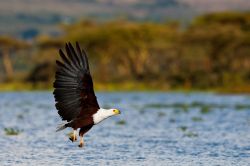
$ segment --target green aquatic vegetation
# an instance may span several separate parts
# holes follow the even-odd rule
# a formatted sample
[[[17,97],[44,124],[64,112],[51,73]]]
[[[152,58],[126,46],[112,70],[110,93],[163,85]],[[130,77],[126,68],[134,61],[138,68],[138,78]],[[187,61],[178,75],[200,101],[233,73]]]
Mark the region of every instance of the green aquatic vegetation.
[[[200,111],[202,114],[206,114],[211,112],[211,107],[206,105],[206,106],[201,107]]]
[[[189,128],[186,126],[181,126],[177,128],[184,132]]]
[[[170,105],[172,106],[171,107],[177,108],[181,108],[186,104],[182,103],[174,103]]]
[[[10,135],[8,136],[14,135],[18,135],[23,131],[18,129],[12,128],[5,128],[4,130],[6,135]]]
[[[188,112],[188,109],[183,109],[177,108],[179,109],[174,109],[174,112],[175,114],[186,113]]]
[[[146,104],[145,107],[148,108],[178,108],[183,110],[184,111],[188,111],[189,105],[185,103],[174,103],[170,104],[158,103],[152,103],[150,104]]]
[[[204,120],[200,117],[192,117],[192,121],[197,122],[203,121]]]
[[[190,137],[198,137],[198,134],[190,131],[189,131],[185,133],[184,136],[192,138]]]
[[[167,104],[157,103],[150,103],[152,104],[147,104],[146,103],[145,108],[164,108],[171,107],[171,106]]]
[[[191,103],[190,106],[191,107],[203,107],[207,104],[199,102],[195,101]]]
[[[125,125],[126,123],[126,121],[125,120],[121,120],[117,122],[116,123],[116,124],[121,125]]]
[[[235,106],[235,110],[240,111],[250,109],[250,105],[238,104],[236,105]]]
[[[171,105],[171,107],[176,108],[180,111],[183,112],[188,112],[189,110],[189,105],[185,103],[175,103]]]
[[[182,111],[187,113],[189,111],[189,107],[190,106],[186,105],[182,107]]]
[[[188,108],[190,106],[188,104],[184,103],[175,103],[171,104],[171,107],[180,108]]]
[[[198,137],[198,134],[191,131],[188,131],[188,127],[186,126],[179,126],[178,129],[183,132],[183,136],[188,137]]]
[[[174,112],[176,113],[187,112],[191,109],[189,108],[200,108],[202,114],[204,114],[209,113],[212,109],[213,108],[221,108],[219,109],[227,108],[227,106],[226,105],[222,105],[212,104],[211,105],[199,102],[192,102],[191,104],[183,103],[175,103],[169,104],[153,103],[145,105],[145,108],[174,108]],[[250,105],[245,105],[244,108],[250,108]]]

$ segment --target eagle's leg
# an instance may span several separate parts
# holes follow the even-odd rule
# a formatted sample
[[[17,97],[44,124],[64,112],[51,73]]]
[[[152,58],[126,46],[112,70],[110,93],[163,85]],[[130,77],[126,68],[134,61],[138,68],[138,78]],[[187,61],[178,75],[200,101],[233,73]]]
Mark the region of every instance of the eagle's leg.
[[[83,135],[81,135],[80,138],[80,142],[79,147],[83,147],[84,145]]]
[[[85,127],[80,128],[79,134],[80,138],[80,142],[79,147],[83,147],[84,146],[84,142],[83,137],[85,133],[89,131],[92,127],[94,125],[90,124],[92,125],[83,126]]]
[[[73,142],[77,140],[77,129],[76,131],[74,128],[73,133],[69,138],[72,142]]]

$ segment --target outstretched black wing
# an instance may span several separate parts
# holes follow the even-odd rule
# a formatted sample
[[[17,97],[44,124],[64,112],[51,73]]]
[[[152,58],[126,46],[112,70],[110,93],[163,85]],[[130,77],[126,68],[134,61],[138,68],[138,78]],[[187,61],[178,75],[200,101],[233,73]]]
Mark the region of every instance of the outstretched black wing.
[[[85,51],[81,50],[78,43],[76,43],[76,52],[71,43],[67,43],[65,48],[66,48],[67,57],[60,48],[59,52],[63,62],[56,61],[57,66],[57,70],[55,78],[54,87],[55,89],[53,93],[55,98],[56,103],[56,107],[58,111],[58,113],[62,118],[64,120],[70,121],[78,117],[80,114],[83,115],[86,113],[88,115],[95,113],[99,108],[99,106],[94,92],[92,78],[90,74],[88,61]]]

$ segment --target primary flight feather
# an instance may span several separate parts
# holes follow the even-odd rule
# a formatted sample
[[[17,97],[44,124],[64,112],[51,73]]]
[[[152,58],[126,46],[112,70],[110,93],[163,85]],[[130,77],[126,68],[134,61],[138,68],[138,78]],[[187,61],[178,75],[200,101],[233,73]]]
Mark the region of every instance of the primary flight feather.
[[[85,51],[81,49],[78,43],[76,43],[76,49],[69,43],[65,45],[66,55],[60,48],[59,53],[62,61],[56,61],[57,69],[55,77],[54,88],[55,88],[53,93],[55,98],[56,103],[55,105],[59,115],[61,116],[62,120],[68,121],[66,123],[58,127],[57,131],[59,131],[69,127],[73,128],[73,135],[69,138],[72,142],[77,140],[76,133],[77,129],[80,128],[79,135],[81,137],[79,147],[83,147],[83,135],[91,129],[95,125],[107,118],[114,115],[120,114],[120,111],[117,109],[106,109],[100,108],[95,95],[94,91],[92,78],[90,73],[88,59]]]

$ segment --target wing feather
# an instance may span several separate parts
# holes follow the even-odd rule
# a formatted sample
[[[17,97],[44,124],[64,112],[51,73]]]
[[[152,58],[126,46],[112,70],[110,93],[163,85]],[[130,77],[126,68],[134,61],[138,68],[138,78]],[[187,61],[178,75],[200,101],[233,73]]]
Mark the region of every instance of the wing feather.
[[[70,62],[68,58],[66,56],[60,48],[59,52],[60,56],[61,57],[63,61],[65,66],[68,66],[69,69],[74,72],[75,70],[74,69],[74,65],[73,67],[72,62]]]
[[[84,66],[81,66],[80,60],[75,51],[71,43],[69,43],[68,47],[69,45],[69,49],[75,61],[75,62],[79,68],[82,68]]]
[[[55,98],[56,103],[56,107],[58,111],[58,113],[62,118],[64,120],[70,121],[82,115],[91,115],[97,111],[99,107],[94,91],[92,78],[90,74],[88,60],[85,51],[81,49],[78,43],[76,43],[76,52],[71,43],[67,43],[65,47],[66,53],[66,56],[60,48],[59,53],[62,61],[56,61],[57,66],[57,70],[54,83],[53,85],[55,89],[53,93]]]
[[[63,64],[63,63],[57,60],[56,61],[57,66],[63,70],[64,72],[74,75],[76,75],[72,69],[70,68],[71,67],[66,64]]]
[[[77,61],[70,50],[69,46],[67,45],[69,44],[66,44],[65,49],[69,58],[71,61],[72,66],[77,69],[79,69],[79,66],[77,65]]]
[[[83,50],[82,49],[83,56],[82,56],[84,64],[86,70],[89,71],[89,64],[87,58],[86,52]]]

